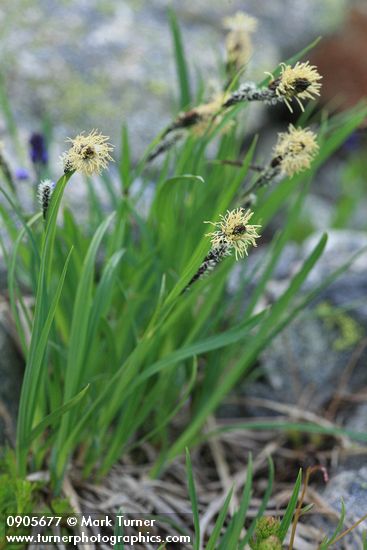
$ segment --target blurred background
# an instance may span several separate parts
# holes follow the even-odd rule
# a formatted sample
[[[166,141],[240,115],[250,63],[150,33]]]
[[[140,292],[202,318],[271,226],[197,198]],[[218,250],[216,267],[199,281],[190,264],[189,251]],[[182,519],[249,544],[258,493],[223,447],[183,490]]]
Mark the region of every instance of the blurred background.
[[[360,54],[367,42],[367,2],[352,0],[228,0],[123,0],[14,0],[0,4],[0,34],[1,40],[0,73],[3,91],[7,93],[20,126],[24,132],[39,131],[46,123],[51,127],[57,142],[82,129],[99,128],[111,136],[113,142],[118,144],[122,122],[127,123],[133,139],[135,156],[139,156],[143,149],[170,118],[176,92],[174,63],[167,11],[167,7],[174,7],[181,25],[193,82],[203,81],[207,90],[216,89],[219,65],[224,56],[224,37],[223,18],[242,9],[260,20],[253,38],[255,46],[245,77],[257,80],[283,60],[298,51],[321,34],[325,39],[313,54],[324,77],[323,101],[338,97],[341,103],[350,104],[367,92],[367,57]],[[0,118],[0,136],[4,137],[4,123]]]
[[[26,149],[33,132],[45,135],[48,143],[47,159],[52,170],[45,175],[56,178],[61,168],[59,156],[64,150],[66,137],[95,128],[110,136],[119,151],[122,124],[128,126],[133,158],[137,162],[148,144],[178,111],[178,89],[169,19],[169,8],[173,8],[181,27],[189,70],[192,90],[197,94],[201,89],[203,101],[209,100],[222,86],[226,30],[222,19],[242,10],[258,19],[258,28],[252,35],[253,51],[242,80],[261,81],[265,71],[272,71],[276,66],[321,36],[323,40],[307,55],[324,77],[320,106],[330,112],[351,107],[367,94],[367,57],[362,54],[367,44],[367,2],[363,0],[218,0],[123,0],[16,0],[0,3],[0,98],[3,104],[0,116],[0,137],[13,172],[18,176],[24,202],[33,209],[28,174],[35,171]],[[347,226],[356,229],[365,229],[365,215],[361,201],[365,196],[364,128],[360,128],[320,173],[309,198],[308,216],[300,223],[299,238],[303,238],[316,229]],[[252,104],[240,126],[243,135],[251,136],[259,131],[261,135],[258,149],[259,163],[266,161],[277,131],[282,131],[287,122],[296,122],[301,113],[297,108],[293,117],[284,106],[268,109],[260,104]],[[10,109],[14,117],[19,146],[16,151],[7,133],[6,111]],[[86,193],[82,186],[73,186],[72,203],[78,211]],[[108,203],[103,183],[98,190],[102,203]]]

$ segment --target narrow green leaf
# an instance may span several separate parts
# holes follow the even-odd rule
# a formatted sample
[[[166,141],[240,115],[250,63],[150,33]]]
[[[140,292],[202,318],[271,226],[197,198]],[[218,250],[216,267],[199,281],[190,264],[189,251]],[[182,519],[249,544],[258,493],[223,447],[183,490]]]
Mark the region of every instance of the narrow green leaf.
[[[169,9],[169,20],[172,36],[175,54],[176,68],[179,85],[180,97],[180,109],[184,109],[187,108],[191,100],[191,96],[189,78],[188,69],[186,61],[181,33],[175,13],[173,9]]]
[[[95,264],[96,255],[104,235],[108,228],[115,214],[113,212],[98,228],[92,240],[85,258],[83,264],[82,270],[79,281],[73,311],[70,341],[68,351],[68,356],[65,374],[64,402],[67,402],[77,392],[78,392],[83,381],[84,357],[88,350],[87,341],[88,329],[90,320],[89,317],[92,305],[92,293]],[[58,434],[57,444],[54,450],[54,459],[58,465],[58,472],[57,477],[60,476],[65,464],[61,464],[61,454],[60,450],[64,445],[70,431],[71,415],[71,410],[63,416]]]
[[[233,548],[237,548],[240,541],[241,533],[244,527],[248,508],[250,504],[252,488],[253,468],[252,456],[250,452],[248,461],[246,482],[244,488],[239,508],[233,517],[230,523],[226,533],[221,542],[220,547],[222,549]]]
[[[21,393],[18,417],[17,432],[17,462],[19,475],[25,475],[26,467],[26,451],[25,444],[33,424],[36,405],[37,390],[40,378],[42,365],[42,347],[40,343],[42,337],[42,346],[46,346],[47,340],[45,341],[46,331],[50,329],[52,320],[48,314],[48,284],[50,280],[57,216],[64,190],[72,174],[70,173],[61,177],[57,183],[51,199],[47,215],[45,232],[42,246],[40,268],[38,279],[32,335]],[[55,299],[53,304],[56,309]]]
[[[325,550],[330,547],[333,543],[333,542],[339,534],[342,531],[345,518],[345,512],[346,514],[345,506],[343,498],[341,498],[341,514],[338,521],[337,525],[333,533],[330,538],[325,537],[325,538],[321,544],[319,550]]]
[[[203,404],[196,417],[192,419],[191,423],[175,442],[170,451],[169,458],[172,459],[176,454],[181,452],[183,447],[187,445],[204,423],[207,416],[217,407],[224,397],[234,386],[245,371],[252,363],[259,352],[263,349],[264,345],[269,339],[269,335],[284,314],[285,309],[294,297],[300,288],[325,248],[328,236],[324,235],[308,258],[307,258],[299,272],[295,275],[288,288],[279,299],[272,307],[267,317],[263,322],[256,337],[250,341],[243,355],[236,364],[232,366],[231,370],[227,371],[226,376],[207,400]]]
[[[25,358],[28,356],[28,348],[22,324],[20,318],[18,308],[18,301],[20,302],[21,298],[18,294],[16,282],[16,270],[19,260],[20,248],[25,235],[27,232],[25,227],[20,230],[14,243],[9,267],[8,268],[8,286],[11,310],[16,324],[18,337],[19,336],[22,348]],[[40,218],[41,214],[37,214],[30,219],[27,224],[29,230],[36,221]],[[35,243],[32,249],[36,254],[39,261],[39,253]]]
[[[124,125],[122,128],[121,145],[121,157],[119,166],[120,178],[122,186],[123,192],[126,192],[129,188],[132,182],[132,178],[130,151],[129,138],[127,126]]]
[[[56,409],[48,415],[38,424],[33,428],[26,445],[29,446],[33,440],[43,433],[45,428],[53,424],[61,418],[66,412],[70,410],[78,404],[84,397],[89,389],[89,385],[88,385],[82,390],[74,397],[67,402]]]
[[[190,455],[188,448],[186,448],[186,464],[189,494],[192,508],[194,525],[195,535],[194,546],[194,550],[199,550],[200,546],[200,520],[199,515],[197,498],[194,480],[193,476],[192,465]]]
[[[227,513],[232,496],[233,492],[233,487],[229,492],[224,502],[215,524],[214,528],[211,534],[207,544],[204,550],[215,550],[218,541],[220,536],[223,525],[227,516]]]
[[[292,522],[293,517],[296,507],[297,507],[298,497],[302,481],[302,470],[300,470],[290,499],[284,515],[281,522],[279,530],[279,539],[283,542],[287,534],[289,528]]]
[[[116,521],[115,523],[114,530],[114,534],[117,538],[117,540],[124,535],[123,529],[124,528],[118,524],[120,523]],[[114,550],[125,550],[125,547],[123,542],[118,542],[114,544]],[[119,508],[117,515],[121,516],[122,514],[122,510],[120,509]]]

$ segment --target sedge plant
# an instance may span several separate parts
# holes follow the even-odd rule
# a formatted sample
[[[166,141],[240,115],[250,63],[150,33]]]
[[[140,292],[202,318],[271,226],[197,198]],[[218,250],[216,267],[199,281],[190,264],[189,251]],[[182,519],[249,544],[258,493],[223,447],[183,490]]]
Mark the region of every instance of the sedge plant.
[[[307,108],[297,125],[274,137],[274,151],[260,172],[253,176],[251,170],[256,152],[256,137],[243,155],[241,147],[245,112],[254,100],[292,105],[316,98],[320,91],[320,74],[306,62],[298,62],[307,50],[281,65],[261,83],[236,89],[234,81],[210,108],[196,109],[178,23],[171,13],[182,111],[148,148],[140,162],[133,164],[133,149],[127,128],[123,127],[120,156],[116,154],[107,137],[95,129],[72,138],[62,159],[64,172],[55,183],[44,179],[39,186],[40,210],[30,216],[24,212],[12,185],[5,183],[1,190],[6,204],[0,211],[12,247],[3,247],[8,266],[9,297],[26,365],[19,410],[16,447],[18,474],[24,477],[28,471],[46,466],[51,472],[54,492],[59,492],[67,469],[74,459],[82,463],[84,475],[104,475],[121,456],[149,439],[158,454],[150,475],[159,475],[163,467],[201,439],[204,423],[248,372],[261,352],[314,295],[299,295],[303,283],[322,253],[328,236],[324,235],[281,295],[269,308],[258,310],[261,299],[285,245],[292,237],[309,187],[319,167],[335,152],[366,116],[366,107],[360,106],[332,117],[322,116],[321,122],[307,121]],[[282,212],[282,231],[273,237],[261,265],[250,269],[247,258],[277,213]],[[87,221],[83,224],[65,203],[64,196],[85,181]],[[109,197],[109,213],[104,210],[92,183],[100,177]],[[236,261],[241,267],[241,276],[236,291],[229,292],[226,284]],[[141,206],[147,191],[153,192],[146,212]],[[178,432],[175,420],[184,412],[186,423]],[[35,302],[24,301],[22,289],[27,288]],[[149,163],[161,156],[159,168]],[[241,158],[240,166],[225,161]],[[304,127],[313,123],[313,130]]]

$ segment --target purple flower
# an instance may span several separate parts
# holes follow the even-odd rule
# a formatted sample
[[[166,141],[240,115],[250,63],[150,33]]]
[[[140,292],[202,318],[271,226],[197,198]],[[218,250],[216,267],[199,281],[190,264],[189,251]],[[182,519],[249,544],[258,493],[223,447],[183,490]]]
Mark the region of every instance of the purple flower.
[[[18,180],[28,180],[30,176],[28,170],[22,167],[20,167],[15,169],[15,178]]]
[[[41,164],[46,165],[48,162],[48,154],[46,142],[44,136],[40,133],[32,133],[32,134],[29,140],[30,150],[30,158],[34,164]]]
[[[357,132],[352,132],[346,140],[343,145],[343,149],[348,152],[353,152],[359,149],[359,148],[361,144],[361,137],[359,133]]]

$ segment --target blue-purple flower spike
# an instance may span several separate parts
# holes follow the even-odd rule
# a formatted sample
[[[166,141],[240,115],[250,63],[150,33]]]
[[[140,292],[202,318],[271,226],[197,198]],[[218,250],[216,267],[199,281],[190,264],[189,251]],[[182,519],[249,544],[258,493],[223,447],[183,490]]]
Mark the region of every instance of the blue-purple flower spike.
[[[27,169],[20,167],[15,169],[15,177],[16,179],[21,181],[28,180],[30,177],[30,175]]]
[[[30,150],[30,155],[31,161],[35,164],[39,164],[46,165],[48,162],[48,154],[46,142],[44,136],[40,133],[32,133],[32,134],[29,140]]]

